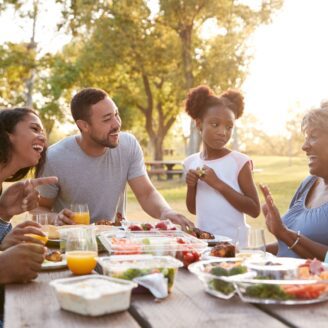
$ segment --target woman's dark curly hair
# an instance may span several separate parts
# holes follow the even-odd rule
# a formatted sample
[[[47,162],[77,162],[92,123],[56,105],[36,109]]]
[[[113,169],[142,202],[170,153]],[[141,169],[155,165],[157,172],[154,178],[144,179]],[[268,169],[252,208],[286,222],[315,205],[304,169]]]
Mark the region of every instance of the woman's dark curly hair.
[[[32,114],[38,116],[38,115],[33,109],[27,108],[14,108],[12,109],[6,109],[0,110],[0,163],[4,165],[8,164],[12,157],[12,150],[13,146],[10,140],[9,135],[15,131],[16,125],[20,122],[24,120],[27,115]],[[36,166],[23,168],[18,171],[12,176],[6,179],[5,181],[16,181],[21,179],[27,175],[30,170],[34,170],[34,176],[37,176],[44,164],[45,163],[46,147],[42,151],[40,160]]]
[[[241,93],[237,90],[233,89],[229,89],[217,97],[212,90],[208,86],[202,85],[192,89],[191,89],[185,101],[185,109],[189,116],[194,119],[202,119],[207,110],[211,107],[217,106],[221,106],[229,108],[235,115],[236,119],[242,116],[244,108],[244,99]]]

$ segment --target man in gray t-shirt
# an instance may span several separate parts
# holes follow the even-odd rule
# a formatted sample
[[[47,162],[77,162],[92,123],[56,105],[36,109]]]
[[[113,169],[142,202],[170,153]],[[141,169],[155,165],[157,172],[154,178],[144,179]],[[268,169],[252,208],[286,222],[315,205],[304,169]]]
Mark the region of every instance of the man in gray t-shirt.
[[[72,115],[80,131],[80,135],[70,136],[51,146],[47,152],[47,161],[40,176],[57,176],[59,180],[58,184],[40,187],[40,206],[48,210],[53,209],[60,213],[59,217],[61,224],[72,224],[72,212],[68,206],[73,203],[88,203],[92,221],[105,218],[113,219],[117,211],[124,215],[124,194],[127,181],[143,209],[151,216],[155,218],[167,218],[183,227],[193,225],[188,219],[172,210],[168,204],[151,183],[146,173],[141,147],[133,135],[128,133],[120,132],[121,120],[116,105],[102,89],[86,88],[75,95],[71,102],[71,109]]]

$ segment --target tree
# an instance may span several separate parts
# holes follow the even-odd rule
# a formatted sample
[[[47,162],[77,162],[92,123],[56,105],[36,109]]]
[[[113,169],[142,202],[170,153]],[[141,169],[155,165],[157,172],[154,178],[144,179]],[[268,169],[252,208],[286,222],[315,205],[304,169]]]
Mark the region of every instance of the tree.
[[[176,66],[180,64],[174,59],[179,57],[177,52],[178,46],[174,33],[155,21],[151,19],[149,9],[144,1],[133,1],[134,5],[131,11],[131,1],[124,1],[113,1],[109,7],[104,7],[98,18],[94,21],[95,25],[90,29],[90,37],[78,38],[81,46],[81,51],[75,62],[80,70],[79,79],[83,84],[96,85],[110,91],[114,99],[119,102],[119,107],[131,106],[131,112],[139,111],[139,115],[135,114],[133,119],[144,125],[154,152],[153,157],[159,160],[163,158],[163,143],[164,139],[175,120],[180,108],[179,88],[175,88],[180,79],[176,71]],[[78,36],[78,20],[73,25]],[[88,5],[85,9],[88,13],[90,9]],[[88,28],[89,24],[85,23],[84,27]],[[83,10],[80,6],[79,13]],[[78,17],[83,16],[76,13]],[[82,83],[77,81],[77,85]]]
[[[259,8],[253,8],[241,1],[229,0],[218,0],[214,1],[200,0],[160,0],[160,21],[174,30],[179,37],[180,43],[182,63],[182,71],[185,81],[184,85],[186,92],[196,84],[210,82],[212,88],[222,90],[227,87],[239,87],[243,79],[245,70],[244,63],[246,45],[245,41],[255,29],[260,24],[268,22],[273,12],[281,7],[283,0],[276,0],[262,1]],[[227,53],[222,51],[220,47],[214,42],[206,43],[202,45],[198,32],[205,22],[210,19],[215,19],[218,28],[224,32],[224,36],[220,38],[228,51]],[[200,142],[199,134],[193,122],[191,124],[191,133],[188,151],[190,154],[198,151]],[[215,70],[209,70],[212,65],[208,65],[213,58],[218,58],[220,63],[229,62],[223,68],[227,72],[225,81],[216,80],[216,76],[220,76],[219,72],[222,70],[220,66],[215,65]],[[198,57],[202,58],[203,66],[199,66]],[[229,74],[231,68],[236,74]],[[200,78],[196,78],[199,73]],[[199,47],[201,51],[199,56]],[[213,78],[208,79],[209,76]]]
[[[0,78],[0,104],[7,107],[26,106],[38,110],[48,135],[50,134],[56,120],[62,120],[64,116],[60,109],[59,104],[53,99],[52,94],[48,92],[46,78],[53,61],[52,56],[48,53],[40,55],[41,51],[36,40],[37,28],[37,23],[41,12],[46,4],[40,0],[25,1],[13,0],[5,0],[0,6],[0,13],[12,6],[24,23],[25,28],[31,28],[31,33],[29,41],[16,44],[9,42],[0,47],[0,70],[2,78]]]

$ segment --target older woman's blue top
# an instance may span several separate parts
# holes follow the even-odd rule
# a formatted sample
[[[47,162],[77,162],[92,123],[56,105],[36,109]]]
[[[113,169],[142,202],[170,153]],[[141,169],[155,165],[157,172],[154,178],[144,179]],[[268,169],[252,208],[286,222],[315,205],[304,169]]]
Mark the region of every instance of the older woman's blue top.
[[[314,176],[308,176],[301,184],[295,194],[291,202],[289,209],[282,219],[285,225],[292,230],[301,232],[301,234],[316,242],[328,245],[328,202],[319,207],[315,208],[307,208],[305,205],[308,193],[318,177]],[[281,241],[278,241],[279,248],[277,256],[300,258],[297,254],[291,250],[289,250],[287,245]]]

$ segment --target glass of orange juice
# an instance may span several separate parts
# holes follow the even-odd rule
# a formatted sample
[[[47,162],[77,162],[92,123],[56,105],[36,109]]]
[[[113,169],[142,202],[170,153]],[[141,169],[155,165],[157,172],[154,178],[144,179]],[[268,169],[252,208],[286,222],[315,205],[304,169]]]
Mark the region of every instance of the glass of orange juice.
[[[98,252],[97,251],[97,244],[96,240],[94,227],[88,227],[84,228],[74,228],[70,229],[67,233],[66,247],[66,256],[67,264],[69,268],[74,274],[79,275],[88,274],[92,272],[96,265]]]
[[[77,224],[89,225],[90,223],[90,215],[89,211],[88,206],[87,204],[71,204],[70,208],[74,214],[72,220]]]

